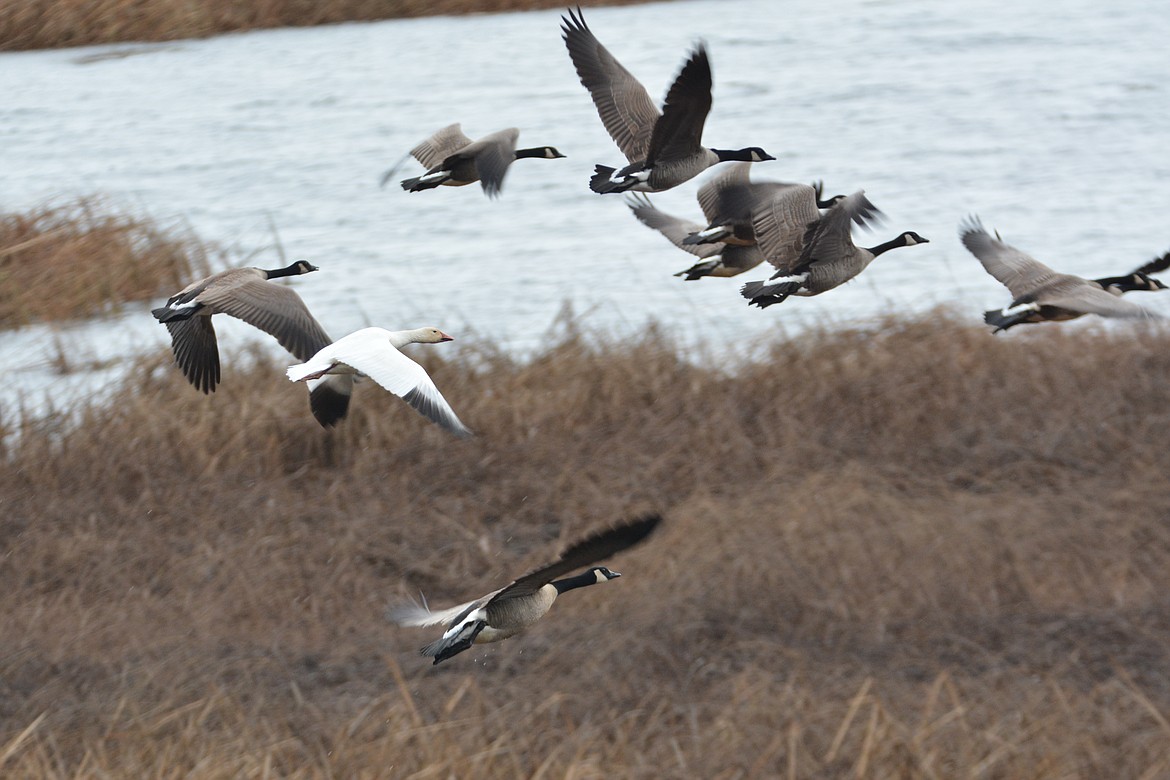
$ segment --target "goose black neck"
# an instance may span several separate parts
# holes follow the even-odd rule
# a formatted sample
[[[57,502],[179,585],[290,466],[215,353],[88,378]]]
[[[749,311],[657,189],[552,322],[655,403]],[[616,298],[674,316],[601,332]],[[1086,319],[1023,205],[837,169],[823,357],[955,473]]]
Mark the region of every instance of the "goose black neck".
[[[264,271],[269,279],[270,279],[296,275],[300,275],[301,271],[300,262],[294,263],[284,268]]]
[[[867,248],[869,252],[876,257],[891,249],[906,246],[906,242],[904,236],[899,237],[873,247]]]
[[[1097,284],[1106,289],[1112,287],[1121,292],[1129,292],[1150,289],[1150,284],[1138,274],[1133,275],[1101,278],[1092,280]]]
[[[749,162],[753,161],[752,153],[751,149],[728,150],[718,149],[711,149],[717,156],[721,162],[732,161],[740,161]]]
[[[555,581],[551,583],[556,589],[559,595],[569,590],[596,584],[598,583],[597,576],[591,568],[590,570],[578,575]]]

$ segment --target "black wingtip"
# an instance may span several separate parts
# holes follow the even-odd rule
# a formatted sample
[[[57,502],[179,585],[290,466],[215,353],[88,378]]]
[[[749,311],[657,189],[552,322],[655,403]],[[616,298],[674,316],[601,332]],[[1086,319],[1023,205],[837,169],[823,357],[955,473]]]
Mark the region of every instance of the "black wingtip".
[[[643,515],[622,526],[624,539],[631,545],[637,544],[645,540],[651,533],[655,531],[664,519],[660,513],[655,512]]]

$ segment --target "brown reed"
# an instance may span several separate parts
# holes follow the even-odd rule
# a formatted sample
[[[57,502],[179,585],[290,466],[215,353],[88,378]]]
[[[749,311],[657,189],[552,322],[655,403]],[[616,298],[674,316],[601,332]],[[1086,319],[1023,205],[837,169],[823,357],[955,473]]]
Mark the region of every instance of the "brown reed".
[[[160,41],[203,37],[229,32],[278,27],[308,26],[351,21],[365,21],[422,16],[501,12],[565,7],[565,2],[546,0],[224,0],[192,3],[187,0],[8,0],[0,5],[0,51],[54,48],[134,41]],[[625,4],[639,0],[606,0],[605,5]]]
[[[88,197],[41,205],[21,213],[0,213],[0,329],[40,321],[76,319],[108,312],[119,304],[176,291],[193,278],[209,272],[216,252],[184,230],[164,228],[149,218],[126,214],[99,198]]]
[[[313,423],[303,394],[265,351],[226,359],[224,382],[212,397],[193,392],[163,354],[139,361],[113,399],[37,420],[10,415],[0,423],[12,433],[0,472],[0,592],[0,768],[6,777],[374,778],[1153,777],[1170,773],[1170,525],[1164,470],[1170,409],[1170,333],[1153,328],[1029,327],[1000,338],[942,316],[777,340],[763,358],[724,370],[690,362],[657,330],[629,342],[569,334],[527,363],[490,351],[448,363],[438,348],[414,351],[478,437],[456,441],[368,382],[359,387],[350,419],[332,434]],[[394,628],[383,619],[385,605],[423,591],[432,604],[449,605],[502,585],[588,529],[652,507],[668,517],[656,537],[610,562],[625,578],[570,595],[525,636],[471,650],[435,668],[416,652],[435,632]]]

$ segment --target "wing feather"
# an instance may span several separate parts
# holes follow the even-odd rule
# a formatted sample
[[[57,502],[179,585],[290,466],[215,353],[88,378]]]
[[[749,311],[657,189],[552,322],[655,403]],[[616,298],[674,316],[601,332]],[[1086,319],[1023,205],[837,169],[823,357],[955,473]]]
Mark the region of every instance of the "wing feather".
[[[1007,287],[1014,299],[1029,295],[1058,275],[1054,270],[996,237],[992,237],[985,229],[978,217],[971,215],[960,227],[960,238],[965,247],[978,259],[989,274]]]
[[[700,45],[687,61],[673,83],[665,99],[662,116],[654,124],[645,159],[647,166],[689,158],[702,149],[702,135],[705,121],[712,105],[712,78],[709,61],[705,46]]]
[[[307,360],[330,343],[331,339],[311,313],[298,294],[291,288],[257,276],[229,285],[210,285],[199,297],[200,302],[216,311],[233,316],[270,334],[286,349],[300,360]]]
[[[719,254],[724,245],[720,243],[710,244],[682,244],[683,240],[689,235],[704,229],[702,225],[673,216],[655,208],[647,197],[638,195],[628,195],[627,204],[637,219],[645,225],[659,232],[677,247],[701,259]]]
[[[472,140],[462,132],[460,123],[455,123],[441,129],[425,140],[421,142],[410,151],[410,155],[429,170],[440,164],[448,157],[471,144]]]
[[[421,414],[457,436],[464,437],[472,435],[470,430],[461,422],[423,367],[390,344],[388,339],[378,332],[371,333],[368,329],[344,337],[322,352],[321,356],[343,363],[368,376],[388,391],[402,398]]]
[[[561,575],[594,564],[641,542],[649,536],[661,522],[661,515],[649,514],[608,529],[597,532],[573,544],[554,562],[528,573],[494,594],[488,600],[489,604],[530,595]]]
[[[221,376],[216,334],[210,316],[196,315],[183,320],[172,320],[164,323],[172,337],[172,349],[177,363],[184,375],[193,386],[205,393],[214,392]]]
[[[646,160],[656,122],[661,115],[644,87],[597,39],[584,21],[580,10],[569,9],[568,17],[562,17],[563,38],[581,82],[589,92],[605,128],[630,163]]]
[[[806,233],[821,217],[815,202],[815,190],[810,185],[792,184],[783,188],[775,190],[772,197],[758,203],[752,214],[752,222],[758,246],[768,262],[781,272],[790,272],[798,266],[802,251]]]

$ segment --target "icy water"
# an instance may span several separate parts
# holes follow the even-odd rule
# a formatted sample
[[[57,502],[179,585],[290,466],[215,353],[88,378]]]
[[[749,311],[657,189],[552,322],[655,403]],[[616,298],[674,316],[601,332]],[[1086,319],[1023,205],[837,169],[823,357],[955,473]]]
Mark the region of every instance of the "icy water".
[[[567,302],[587,327],[624,336],[655,319],[684,343],[743,354],[778,331],[794,333],[812,323],[863,323],[890,311],[919,312],[945,304],[977,321],[983,309],[1006,304],[1006,293],[958,243],[955,228],[966,214],[977,213],[1010,242],[1061,269],[1092,276],[1123,273],[1170,247],[1170,57],[1165,52],[1165,10],[1157,3],[858,1],[701,0],[585,10],[596,36],[660,99],[694,42],[706,40],[714,66],[715,98],[704,140],[715,147],[762,146],[779,159],[754,167],[757,180],[825,181],[830,193],[864,189],[888,221],[858,243],[873,244],[912,228],[933,243],[884,255],[855,282],[816,299],[794,299],[764,311],[749,308],[737,293],[742,282],[765,274],[688,283],[671,276],[691,259],[633,219],[620,196],[596,196],[586,186],[594,163],[621,163],[559,39],[559,11],[412,20],[258,32],[170,43],[0,54],[0,209],[18,212],[43,201],[97,192],[164,222],[183,219],[204,239],[255,253],[255,265],[277,266],[277,241],[290,258],[309,258],[323,269],[294,283],[328,331],[337,336],[370,323],[396,329],[434,323],[460,338],[490,339],[522,354],[538,348]],[[521,128],[520,146],[556,145],[568,159],[520,161],[511,168],[500,200],[487,200],[476,185],[411,194],[377,185],[381,174],[423,137],[456,120],[472,138],[510,125]],[[58,348],[101,358],[166,342],[145,306],[112,322],[0,333],[0,356],[9,374],[0,403],[36,403],[45,386],[99,389],[117,370],[63,384],[46,366]],[[699,220],[694,194],[702,178],[653,199],[662,210]],[[225,327],[220,344],[229,349],[251,337],[250,328]],[[1141,297],[1149,307],[1170,313],[1170,295]]]

